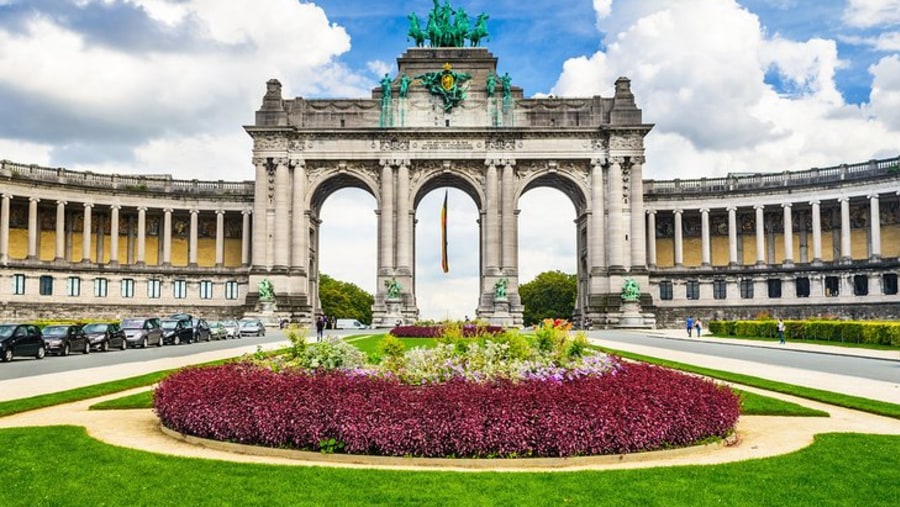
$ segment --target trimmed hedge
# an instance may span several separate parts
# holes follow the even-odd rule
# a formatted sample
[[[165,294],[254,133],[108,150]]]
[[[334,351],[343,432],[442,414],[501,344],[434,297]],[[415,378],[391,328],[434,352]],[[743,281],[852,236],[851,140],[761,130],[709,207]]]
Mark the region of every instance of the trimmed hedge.
[[[154,395],[154,407],[164,426],[176,431],[205,438],[271,447],[396,456],[459,457],[513,457],[618,454],[689,445],[714,437],[724,437],[733,431],[739,415],[739,399],[729,388],[701,379],[643,363],[629,363],[615,374],[589,377],[563,382],[538,381],[475,383],[458,380],[427,386],[410,386],[385,378],[356,376],[343,372],[276,372],[247,364],[185,369],[162,380]]]
[[[790,339],[797,340],[812,340],[885,345],[900,347],[900,323],[892,322],[873,322],[817,320],[807,321],[785,321],[785,336]],[[719,336],[754,337],[773,338],[777,336],[777,321],[771,320],[755,321],[710,321],[709,326],[709,333]]]

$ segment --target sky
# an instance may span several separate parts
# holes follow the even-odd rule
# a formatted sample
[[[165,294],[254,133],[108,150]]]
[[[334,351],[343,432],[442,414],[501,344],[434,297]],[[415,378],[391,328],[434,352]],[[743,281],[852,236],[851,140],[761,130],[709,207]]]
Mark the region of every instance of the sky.
[[[415,12],[424,20],[433,2],[423,0],[0,0],[0,159],[102,173],[172,174],[176,178],[252,180],[251,143],[242,126],[252,123],[269,78],[279,78],[286,97],[329,98],[369,97],[384,72],[396,73],[396,58],[406,50],[407,14]],[[617,76],[628,76],[645,121],[656,125],[646,139],[645,178],[666,179],[722,176],[731,172],[781,172],[900,155],[900,0],[531,0],[452,0],[471,15],[490,14],[488,48],[527,96],[610,96]],[[417,297],[423,318],[473,316],[478,296],[476,206],[463,192],[449,190],[450,274],[440,273],[438,216],[444,190],[429,193],[417,209]],[[340,190],[323,207],[321,271],[375,292],[375,198],[358,190]],[[520,283],[546,270],[575,271],[574,206],[556,189],[534,189],[520,200]]]

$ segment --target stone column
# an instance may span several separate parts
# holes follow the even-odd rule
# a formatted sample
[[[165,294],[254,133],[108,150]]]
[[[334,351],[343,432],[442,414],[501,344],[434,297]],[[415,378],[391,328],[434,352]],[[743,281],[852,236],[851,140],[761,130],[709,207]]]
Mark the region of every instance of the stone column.
[[[783,264],[788,265],[792,265],[794,262],[793,245],[792,210],[792,203],[783,203],[783,217],[784,257]]]
[[[877,193],[873,193],[868,196],[870,204],[870,248],[869,259],[874,261],[881,259],[881,228],[880,219],[879,198]]]
[[[380,227],[379,225],[380,234],[379,243],[380,259],[379,274],[386,276],[392,276],[394,273],[394,252],[393,248],[394,228],[394,207],[393,184],[393,169],[389,161],[382,161],[381,182],[381,204],[379,216]],[[383,290],[379,285],[378,290]]]
[[[275,205],[274,228],[274,266],[285,270],[289,266],[290,252],[290,224],[289,220],[291,200],[290,193],[291,189],[287,158],[278,158],[273,161],[276,165],[275,174]]]
[[[38,220],[37,218],[38,204],[41,199],[34,197],[29,197],[28,232],[27,260],[35,260],[38,258],[37,253]]]
[[[517,223],[515,213],[515,186],[513,166],[514,162],[508,160],[504,162],[502,173],[501,196],[501,215],[502,257],[501,270],[504,275],[514,275],[516,272],[515,246],[515,231]]]
[[[657,264],[656,237],[656,210],[647,210],[647,255],[649,267],[655,268]]]
[[[105,244],[104,243],[104,221],[108,216],[104,213],[98,213],[95,222],[96,231],[95,242],[95,264],[101,264],[103,260]]]
[[[631,266],[636,267],[645,268],[647,263],[646,256],[645,226],[644,222],[643,199],[642,166],[644,159],[643,157],[632,157],[631,176],[630,202],[631,210]]]
[[[220,209],[216,211],[216,232],[215,255],[215,263],[216,267],[222,267],[224,264],[224,219],[225,211]]]
[[[622,223],[622,203],[623,197],[622,164],[624,160],[622,157],[611,157],[608,172],[607,199],[608,218],[607,231],[607,237],[610,241],[608,246],[609,254],[609,265],[610,269],[624,270],[624,246],[621,241],[626,233]]]
[[[172,248],[172,218],[173,208],[166,208],[162,210],[164,214],[163,219],[163,230],[162,234],[163,246],[163,260],[162,264],[165,266],[171,266]]]
[[[67,202],[63,200],[58,200],[57,203],[55,231],[55,261],[60,262],[65,261],[65,207]]]
[[[603,165],[605,161],[601,159],[593,159],[591,163],[591,213],[589,220],[591,272],[602,271],[605,266],[605,237],[606,231],[604,213]]]
[[[674,212],[674,263],[677,268],[683,266],[683,233],[682,216],[683,210],[677,208]]]
[[[727,207],[728,217],[729,250],[729,266],[735,266],[738,264],[737,253],[737,223],[736,212],[737,208],[734,206]]]
[[[701,216],[701,266],[708,267],[711,265],[711,246],[709,220],[709,208],[700,208]]]
[[[767,264],[765,253],[765,244],[764,209],[764,205],[755,205],[754,208],[756,213],[755,217],[756,227],[756,265],[763,265]]]
[[[256,173],[252,222],[252,247],[251,262],[253,266],[266,267],[267,239],[266,221],[267,203],[267,162],[265,158],[255,157],[253,163],[256,169]]]
[[[198,220],[199,210],[195,208],[190,210],[189,248],[189,267],[196,267],[198,262]]]
[[[810,202],[811,208],[812,245],[813,249],[813,253],[812,264],[822,264],[822,237],[821,224],[820,201],[815,200]]]
[[[84,210],[82,234],[82,263],[91,263],[91,256],[90,252],[91,248],[92,232],[92,211],[93,203],[84,203]]]
[[[252,210],[242,210],[242,246],[241,263],[242,267],[249,266],[250,260],[250,227]]]
[[[111,228],[110,237],[110,265],[118,265],[119,245],[119,214],[121,206],[117,205],[112,205],[111,207],[110,230]]]
[[[293,167],[292,181],[291,226],[291,268],[296,270],[307,271],[309,250],[308,241],[308,229],[305,205],[306,199],[306,178],[305,161],[300,159],[293,159],[291,163]],[[248,219],[245,214],[245,224]]]
[[[410,229],[410,222],[409,181],[409,162],[405,160],[400,160],[397,169],[396,191],[397,265],[398,274],[412,275],[412,239]],[[404,291],[411,291],[411,287],[405,287]]]
[[[498,209],[499,211],[497,161],[495,160],[488,160],[487,165],[485,197],[485,207],[486,209],[484,218],[486,231],[484,245],[486,253],[486,259],[485,274],[499,274],[500,262],[500,231]],[[489,287],[484,288],[486,291]]]
[[[849,198],[845,196],[840,198],[839,200],[841,207],[841,261],[844,262],[849,262],[852,260],[850,223]]]
[[[142,206],[137,208],[138,213],[137,234],[137,245],[136,264],[140,266],[145,265],[146,251],[146,214],[147,208]]]
[[[4,193],[0,195],[0,263],[6,265],[9,260],[9,239],[10,205],[11,194]]]

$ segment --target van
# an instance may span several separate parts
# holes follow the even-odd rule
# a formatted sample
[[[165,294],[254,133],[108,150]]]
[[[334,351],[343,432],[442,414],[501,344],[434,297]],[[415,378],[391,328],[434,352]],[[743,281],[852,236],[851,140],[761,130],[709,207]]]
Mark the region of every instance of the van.
[[[359,330],[368,328],[368,326],[355,319],[336,319],[335,329],[354,329]]]

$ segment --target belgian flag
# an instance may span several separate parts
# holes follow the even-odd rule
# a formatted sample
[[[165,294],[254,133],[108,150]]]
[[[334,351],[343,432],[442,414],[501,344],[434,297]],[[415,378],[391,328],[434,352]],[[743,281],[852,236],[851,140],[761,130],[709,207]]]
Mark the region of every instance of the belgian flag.
[[[447,253],[447,216],[448,194],[448,190],[445,190],[445,195],[443,205],[441,211],[441,259],[442,269],[444,273],[449,273],[449,267]]]

